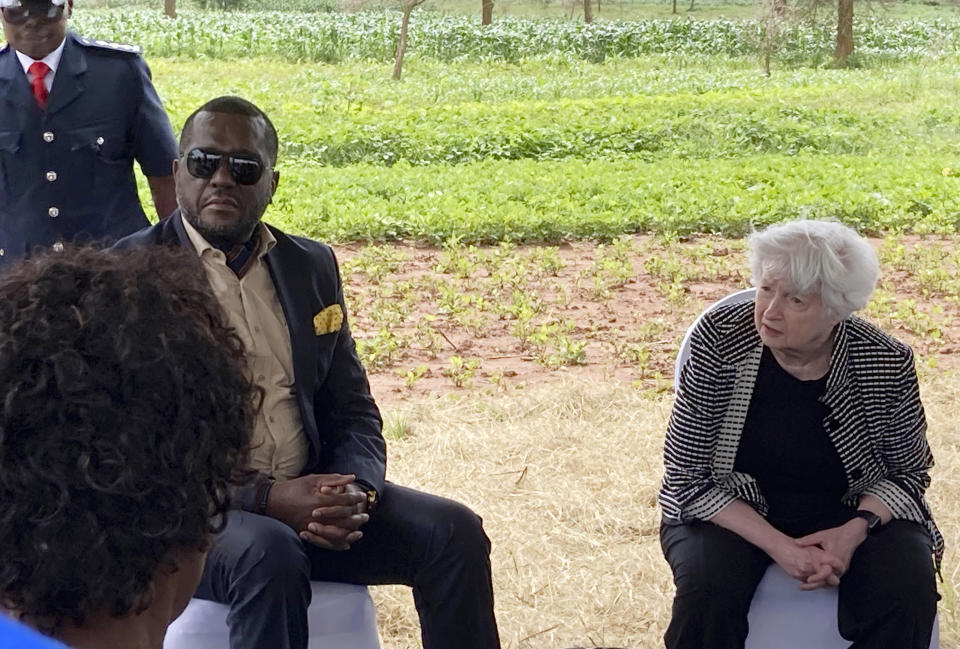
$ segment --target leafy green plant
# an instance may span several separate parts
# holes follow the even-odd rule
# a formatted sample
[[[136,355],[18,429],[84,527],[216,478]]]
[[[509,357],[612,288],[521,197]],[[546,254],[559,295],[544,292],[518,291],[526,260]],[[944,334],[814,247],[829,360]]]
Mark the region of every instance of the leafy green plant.
[[[482,360],[478,358],[471,358],[465,359],[459,356],[452,356],[450,359],[450,367],[444,368],[443,374],[451,379],[451,380],[456,387],[470,387],[476,372],[482,365]]]
[[[371,337],[357,337],[356,342],[357,353],[365,367],[369,370],[373,371],[387,368],[395,364],[402,358],[406,344],[390,327],[380,327]]]
[[[597,246],[593,263],[581,276],[581,280],[586,279],[590,281],[589,293],[594,300],[604,300],[610,297],[610,290],[624,285],[635,277],[635,270],[630,257],[631,248],[621,243],[611,248],[607,248],[602,244]],[[618,241],[628,241],[626,238]]]
[[[417,382],[418,382],[427,375],[429,368],[424,363],[412,368],[404,370],[398,370],[397,374],[403,379],[405,388],[409,389],[415,386]]]

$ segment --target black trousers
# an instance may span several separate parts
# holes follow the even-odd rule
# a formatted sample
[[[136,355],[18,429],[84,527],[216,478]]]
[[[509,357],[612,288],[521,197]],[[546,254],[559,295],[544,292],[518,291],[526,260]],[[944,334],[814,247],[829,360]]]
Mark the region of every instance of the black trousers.
[[[499,639],[493,609],[493,597],[489,557],[490,545],[478,516],[457,502],[387,483],[378,508],[363,529],[364,537],[345,552],[324,550],[300,540],[292,529],[273,518],[232,510],[226,529],[215,538],[196,597],[229,604],[230,649],[306,649],[308,639],[306,611],[311,599],[310,580],[336,581],[367,585],[396,584],[411,586],[420,621],[424,649],[498,649]]]
[[[841,636],[852,642],[851,649],[928,649],[938,601],[929,535],[920,524],[895,519],[867,538],[855,552],[848,570],[839,581],[838,625]],[[747,615],[754,592],[771,560],[767,554],[735,533],[708,522],[693,522],[686,525],[661,525],[661,545],[673,572],[676,589],[671,621],[665,636],[666,649],[743,649],[748,632]]]

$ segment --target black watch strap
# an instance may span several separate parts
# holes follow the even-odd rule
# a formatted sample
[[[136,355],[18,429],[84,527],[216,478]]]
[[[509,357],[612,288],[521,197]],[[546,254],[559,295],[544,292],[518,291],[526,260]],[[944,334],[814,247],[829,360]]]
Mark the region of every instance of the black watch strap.
[[[881,518],[873,512],[861,509],[855,512],[852,518],[863,518],[867,523],[867,535],[872,534],[877,529],[878,529],[881,523]]]

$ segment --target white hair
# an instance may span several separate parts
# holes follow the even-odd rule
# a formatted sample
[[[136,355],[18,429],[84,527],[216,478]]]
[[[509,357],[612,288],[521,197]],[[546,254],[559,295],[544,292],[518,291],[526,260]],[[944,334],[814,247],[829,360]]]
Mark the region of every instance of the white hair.
[[[819,294],[824,306],[834,315],[842,319],[865,306],[876,285],[879,269],[876,253],[870,244],[853,229],[836,222],[811,220],[796,220],[770,226],[762,231],[752,233],[749,240],[752,283],[756,286],[765,278],[788,283],[801,294]]]

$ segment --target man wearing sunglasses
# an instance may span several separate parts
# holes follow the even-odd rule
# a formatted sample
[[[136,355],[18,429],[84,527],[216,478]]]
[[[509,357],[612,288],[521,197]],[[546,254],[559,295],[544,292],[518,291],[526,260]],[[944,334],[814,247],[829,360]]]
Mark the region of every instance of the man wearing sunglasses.
[[[139,200],[133,169],[136,158],[149,182],[158,216],[165,217],[177,207],[170,165],[177,152],[170,123],[150,79],[150,73],[137,48],[84,38],[67,30],[74,0],[0,0],[0,7],[6,44],[0,51],[0,269],[38,247],[60,248],[64,242],[118,239],[149,224]]]
[[[381,419],[348,327],[339,272],[332,250],[322,243],[289,235],[260,221],[278,185],[276,131],[265,114],[253,104],[233,96],[209,101],[188,118],[181,133],[180,155],[173,165],[179,210],[156,225],[121,240],[117,246],[174,245],[197,251],[215,295],[247,349],[249,371],[265,395],[253,434],[252,466],[259,474],[253,485],[236,495],[241,511],[233,512],[211,549],[197,596],[229,604],[231,649],[306,649],[310,579],[369,584],[412,585],[425,649],[498,649],[499,643],[494,613],[488,541],[479,518],[462,504],[386,482]]]

